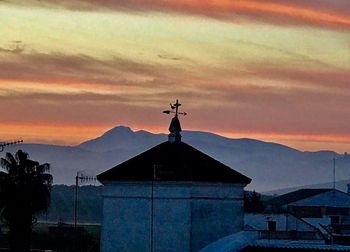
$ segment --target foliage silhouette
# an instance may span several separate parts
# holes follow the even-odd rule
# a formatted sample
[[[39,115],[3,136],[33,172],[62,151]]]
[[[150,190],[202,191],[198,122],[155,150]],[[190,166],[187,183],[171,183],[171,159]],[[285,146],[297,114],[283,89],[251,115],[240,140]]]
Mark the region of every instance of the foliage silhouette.
[[[1,158],[1,167],[5,170],[0,172],[0,213],[1,217],[9,227],[10,250],[16,252],[25,252],[30,250],[30,242],[32,226],[36,219],[36,215],[47,210],[50,203],[50,197],[51,187],[53,179],[49,172],[50,165],[46,163],[42,164],[38,162],[29,159],[28,154],[20,150],[14,156],[10,153],[6,154],[5,158]]]
[[[253,192],[245,191],[244,194],[244,211],[248,213],[260,213],[264,212],[265,208],[263,201],[261,200],[261,196],[258,192],[257,194],[254,190]]]

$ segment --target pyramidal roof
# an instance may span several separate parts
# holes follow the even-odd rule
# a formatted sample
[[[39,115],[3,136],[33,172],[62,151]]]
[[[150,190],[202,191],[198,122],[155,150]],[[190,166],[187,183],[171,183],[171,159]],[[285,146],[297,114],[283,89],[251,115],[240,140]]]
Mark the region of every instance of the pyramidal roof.
[[[245,184],[250,184],[251,179],[243,175],[200,151],[189,145],[183,142],[171,142],[167,141],[156,146],[122,163],[107,171],[102,173],[97,176],[98,180],[102,182],[107,181],[180,181],[203,182],[232,183]]]
[[[243,175],[200,151],[189,145],[181,141],[181,136],[180,132],[182,131],[178,115],[181,114],[186,115],[186,113],[177,112],[180,105],[177,100],[175,104],[171,104],[171,108],[177,111],[163,111],[168,114],[175,113],[169,128],[170,134],[167,142],[162,143],[96,176],[100,182],[115,181],[181,181],[204,182],[248,184],[251,182],[251,179]]]

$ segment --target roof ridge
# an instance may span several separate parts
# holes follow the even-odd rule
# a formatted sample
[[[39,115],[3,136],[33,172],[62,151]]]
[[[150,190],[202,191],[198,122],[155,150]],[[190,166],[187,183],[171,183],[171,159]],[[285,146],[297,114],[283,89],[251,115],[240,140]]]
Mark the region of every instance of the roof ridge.
[[[154,180],[167,181],[188,181],[203,182],[232,183],[249,184],[251,179],[233,169],[203,152],[184,142],[170,142],[166,141],[155,146],[125,161],[102,173],[97,176],[98,180],[103,181],[127,181],[150,181]]]

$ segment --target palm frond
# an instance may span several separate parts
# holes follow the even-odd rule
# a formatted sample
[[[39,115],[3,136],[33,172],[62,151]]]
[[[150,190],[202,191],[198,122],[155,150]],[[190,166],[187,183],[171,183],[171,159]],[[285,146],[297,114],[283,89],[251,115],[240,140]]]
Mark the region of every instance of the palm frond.
[[[8,153],[10,152],[6,153],[5,159],[10,163],[14,165],[17,164],[16,158],[10,153]]]
[[[3,158],[1,158],[0,164],[3,169],[7,171],[9,171],[13,165],[7,160]]]
[[[11,168],[12,167],[17,165],[16,159],[14,157],[11,153],[6,153],[5,158],[1,158],[0,164],[2,168],[6,170],[7,171],[9,171]]]
[[[53,178],[51,174],[45,173],[43,174],[41,174],[40,177],[40,183],[47,185],[48,185],[50,188],[53,182]]]
[[[46,163],[39,165],[36,167],[37,172],[41,174],[47,172],[51,171],[50,170],[50,164]]]
[[[25,165],[25,164],[28,160],[29,155],[25,152],[21,151],[23,150],[18,150],[15,155],[15,157],[19,165]]]
[[[14,156],[10,153],[7,153],[5,157],[1,159],[0,164],[6,171],[4,172],[0,171],[0,207],[1,217],[7,220],[11,220],[11,218],[16,218],[16,214],[20,211],[27,214],[31,214],[33,218],[39,213],[48,209],[50,202],[51,184],[52,186],[53,179],[52,175],[48,173],[50,169],[50,165],[47,163],[41,164],[38,162],[29,159],[29,155],[21,150],[19,150]]]

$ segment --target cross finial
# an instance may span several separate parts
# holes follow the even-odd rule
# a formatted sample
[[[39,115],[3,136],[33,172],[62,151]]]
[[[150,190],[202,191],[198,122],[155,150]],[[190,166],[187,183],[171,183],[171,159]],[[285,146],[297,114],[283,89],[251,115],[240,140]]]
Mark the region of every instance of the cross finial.
[[[169,129],[170,132],[169,137],[169,142],[173,143],[174,142],[180,142],[181,140],[181,136],[180,132],[182,131],[179,119],[178,120],[178,115],[187,115],[187,113],[185,112],[179,112],[179,108],[181,105],[177,99],[175,104],[170,104],[171,110],[162,111],[164,112],[162,113],[171,114],[169,113],[174,113],[175,115],[170,124]]]
[[[178,110],[181,105],[178,101],[178,99],[177,99],[175,104],[172,105],[170,104],[173,110],[174,107],[176,111],[175,113],[175,116],[178,116]]]
[[[170,105],[171,110],[167,110],[163,111],[163,113],[170,114],[170,113],[174,113],[176,118],[179,115],[184,115],[184,116],[188,114],[185,112],[179,112],[179,108],[181,105],[178,100],[177,98],[176,103],[172,104],[171,102]]]

